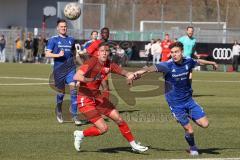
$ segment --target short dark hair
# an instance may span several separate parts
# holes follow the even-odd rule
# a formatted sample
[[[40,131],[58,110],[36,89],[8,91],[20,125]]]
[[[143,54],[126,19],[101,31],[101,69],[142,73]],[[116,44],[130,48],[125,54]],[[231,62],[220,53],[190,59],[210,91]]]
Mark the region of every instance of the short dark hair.
[[[101,29],[101,33],[104,31],[102,30],[107,30],[109,33],[109,28],[105,27]]]
[[[57,22],[57,27],[59,23],[66,23],[67,25],[67,21],[64,19],[58,19]]]
[[[187,26],[187,31],[190,27],[191,28],[194,30],[194,27],[192,26]]]
[[[177,47],[181,49],[182,51],[183,49],[183,44],[180,42],[176,42],[172,43],[169,47],[171,49],[175,47]]]
[[[94,30],[91,32],[91,36],[95,31],[98,35],[98,31]]]

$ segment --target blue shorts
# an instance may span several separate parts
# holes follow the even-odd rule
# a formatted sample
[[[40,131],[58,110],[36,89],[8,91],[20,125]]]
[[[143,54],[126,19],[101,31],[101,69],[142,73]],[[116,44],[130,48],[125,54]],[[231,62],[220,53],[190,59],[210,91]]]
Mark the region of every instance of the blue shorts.
[[[176,120],[183,126],[187,125],[188,124],[190,120],[188,119],[193,119],[191,120],[195,121],[199,119],[202,118],[206,115],[202,107],[198,104],[191,98],[192,99],[190,99],[184,103],[180,105],[170,106],[169,106],[172,113]]]
[[[65,88],[65,84],[70,84],[71,82],[75,82],[73,78],[76,72],[77,71],[73,70],[67,73],[56,72],[52,73],[54,74],[54,83],[56,88],[60,90],[64,90]]]

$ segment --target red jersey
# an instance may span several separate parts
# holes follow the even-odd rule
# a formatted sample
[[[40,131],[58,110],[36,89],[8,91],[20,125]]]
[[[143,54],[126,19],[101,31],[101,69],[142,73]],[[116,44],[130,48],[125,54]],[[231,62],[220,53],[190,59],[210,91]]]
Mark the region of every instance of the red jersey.
[[[93,56],[97,57],[98,52],[99,48],[99,46],[102,42],[102,40],[95,40],[94,42],[90,44],[90,45],[87,49],[88,54],[91,56]]]
[[[83,72],[85,77],[88,78],[95,78],[97,79],[91,82],[80,82],[79,94],[82,95],[86,96],[95,97],[99,95],[100,93],[99,88],[103,80],[106,79],[107,75],[111,72],[119,74],[121,74],[122,70],[122,68],[116,64],[115,63],[111,63],[109,60],[102,64],[99,61],[95,56],[93,56],[82,65],[79,69],[80,70]]]
[[[166,41],[168,40],[164,40],[161,42],[162,52],[162,56],[161,61],[164,62],[169,60],[170,58],[170,51],[169,47],[172,43],[170,40]]]

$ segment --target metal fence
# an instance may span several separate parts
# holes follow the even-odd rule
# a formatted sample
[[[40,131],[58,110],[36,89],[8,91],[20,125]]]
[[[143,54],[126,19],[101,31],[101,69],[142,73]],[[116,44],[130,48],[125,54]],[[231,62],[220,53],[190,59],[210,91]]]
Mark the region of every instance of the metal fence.
[[[6,53],[6,60],[12,62],[14,60],[14,56],[16,51],[15,45],[15,41],[17,36],[22,34],[22,31],[20,30],[0,30],[0,34],[3,34],[5,36],[6,42],[5,55]]]
[[[125,41],[148,41],[152,39],[156,39],[159,38],[163,39],[165,33],[169,33],[172,39],[177,38],[185,34],[185,30],[183,30],[178,28],[166,30],[163,32],[156,32],[158,31],[150,32],[142,32],[120,31],[111,31],[110,34],[110,40]],[[236,40],[240,40],[240,34],[239,30],[206,30],[196,29],[195,34],[195,36],[198,42],[213,43],[233,43],[235,39]],[[14,56],[16,51],[15,46],[15,42],[17,35],[20,35],[23,41],[24,41],[27,33],[29,32],[34,33],[34,29],[32,28],[24,28],[26,29],[18,30],[0,30],[0,34],[4,34],[6,38],[7,43],[6,48],[6,57],[8,61],[13,61]],[[82,32],[78,31],[80,30],[69,29],[68,33],[76,39],[89,39],[91,30],[85,30]],[[46,32],[46,37],[47,39],[54,35],[56,35],[56,29],[47,29]],[[39,29],[38,33],[41,33],[41,29]]]
[[[240,0],[180,0],[170,0],[166,3],[162,1],[154,1],[141,0],[146,3],[139,3],[136,1],[116,0],[112,1],[106,0],[102,0],[103,4],[93,4],[85,3],[81,4],[82,14],[80,18],[76,21],[69,21],[70,26],[69,33],[72,36],[77,39],[89,39],[92,30],[99,30],[105,26],[109,27],[111,31],[110,39],[113,40],[136,41],[147,41],[158,38],[162,39],[165,33],[169,33],[172,39],[177,38],[185,34],[185,29],[187,25],[193,25],[195,28],[195,36],[198,42],[213,43],[233,43],[234,40],[240,40],[240,18],[239,14],[240,8]],[[26,32],[34,32],[34,28],[25,28],[27,29],[15,30],[0,30],[6,37],[8,46],[7,44],[6,52],[9,60],[11,61],[15,51],[15,39],[18,34],[23,35],[23,39]],[[57,14],[59,18],[64,17],[62,12],[64,7],[67,2],[58,2],[58,12]],[[56,34],[56,29],[46,29],[46,36],[49,37]],[[141,29],[141,23],[144,21],[159,22],[161,23],[143,23],[143,29]],[[39,33],[41,33],[41,28],[39,28]],[[194,22],[202,22],[201,24]]]
[[[215,0],[173,0],[166,3],[159,3],[155,2],[154,4],[146,1],[145,4],[137,3],[134,1],[130,1],[127,3],[124,1],[116,0],[114,1],[102,1],[106,4],[93,4],[85,3],[81,4],[82,14],[80,18],[76,21],[69,21],[71,27],[79,37],[76,38],[85,39],[89,37],[89,33],[93,30],[100,30],[101,27],[106,26],[110,28],[112,32],[112,39],[121,40],[133,40],[148,41],[153,38],[163,38],[163,33],[169,33],[172,39],[177,38],[185,34],[185,29],[187,25],[192,25],[196,28],[195,32],[195,36],[199,42],[213,43],[231,43],[236,39],[240,39],[240,17],[235,15],[239,14],[240,7],[235,3],[240,0],[227,0],[223,1]],[[58,2],[58,17],[63,18],[62,10],[67,2]],[[161,22],[159,23],[147,23],[143,24],[144,30],[141,29],[141,23],[144,21]],[[200,23],[196,23],[194,22],[202,22]]]

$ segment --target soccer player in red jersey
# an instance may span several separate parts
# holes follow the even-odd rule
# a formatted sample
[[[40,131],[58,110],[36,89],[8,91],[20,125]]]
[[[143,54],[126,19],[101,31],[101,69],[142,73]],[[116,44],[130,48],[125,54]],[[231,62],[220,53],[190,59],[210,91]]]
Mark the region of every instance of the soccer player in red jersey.
[[[169,37],[169,34],[165,34],[165,38],[162,42],[161,44],[162,50],[162,55],[161,62],[164,62],[169,60],[170,58],[170,51],[169,47],[172,43],[172,42]]]
[[[124,76],[129,80],[133,79],[134,74],[123,69],[116,64],[109,61],[109,54],[110,50],[108,44],[103,42],[99,46],[98,52],[97,53],[97,57],[93,56],[82,65],[77,72],[74,77],[75,80],[80,81],[80,84],[78,94],[78,106],[79,110],[93,125],[90,127],[81,131],[78,130],[74,131],[74,146],[77,151],[81,151],[80,150],[81,143],[85,136],[86,137],[98,136],[103,134],[108,131],[108,127],[101,115],[105,115],[114,121],[118,126],[121,133],[130,144],[133,151],[142,152],[148,150],[148,147],[142,146],[134,141],[135,139],[132,134],[127,123],[123,119],[113,104],[106,97],[105,99],[105,94],[108,94],[108,89],[106,92],[100,93],[99,88],[103,79],[111,72]]]
[[[86,49],[88,54],[91,56],[96,56],[97,58],[98,54],[98,50],[99,46],[102,42],[107,42],[109,38],[109,28],[108,28],[105,27],[101,29],[101,39],[95,41]]]

